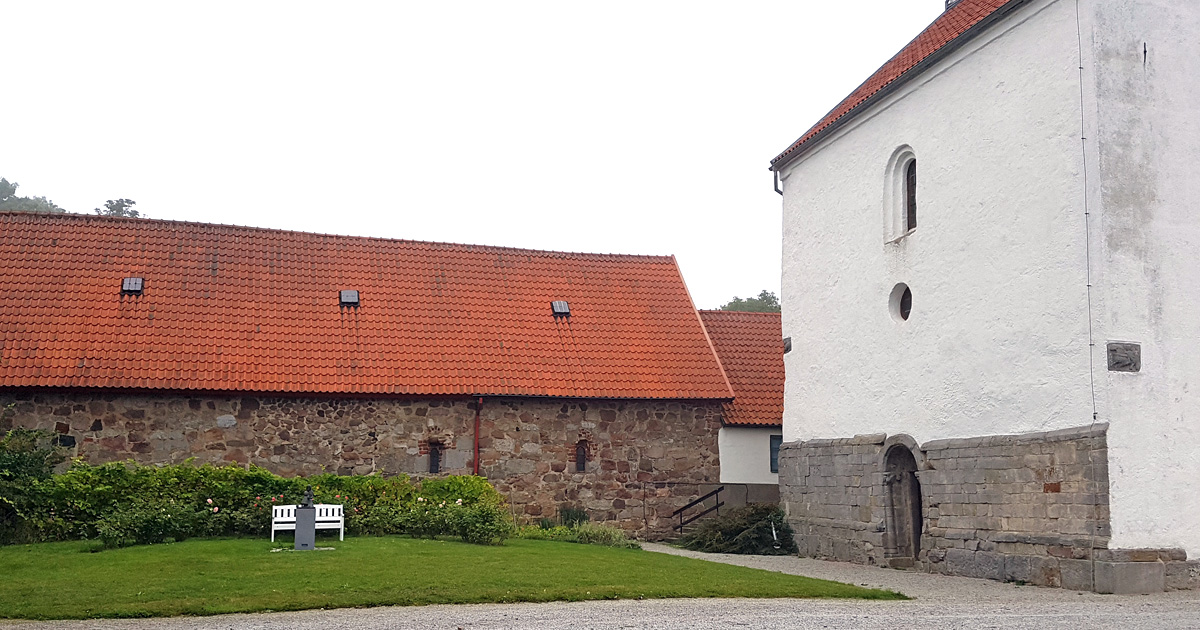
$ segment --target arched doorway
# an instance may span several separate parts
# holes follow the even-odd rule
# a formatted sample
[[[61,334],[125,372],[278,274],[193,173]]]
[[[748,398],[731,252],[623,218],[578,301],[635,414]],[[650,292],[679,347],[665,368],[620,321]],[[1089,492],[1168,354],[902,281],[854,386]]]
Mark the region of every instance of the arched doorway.
[[[913,453],[906,446],[897,444],[891,447],[886,453],[884,481],[886,488],[888,519],[886,548],[889,556],[893,557],[917,559],[919,553],[921,536],[923,526],[921,490],[919,481],[916,474],[918,468]]]

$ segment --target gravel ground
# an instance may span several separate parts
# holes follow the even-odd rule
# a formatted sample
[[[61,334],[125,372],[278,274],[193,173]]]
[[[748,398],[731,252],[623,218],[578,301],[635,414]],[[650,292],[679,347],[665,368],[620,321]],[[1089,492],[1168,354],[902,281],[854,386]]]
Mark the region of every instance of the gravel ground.
[[[1200,629],[1200,592],[1192,591],[1143,596],[1109,596],[859,566],[792,557],[739,556],[690,552],[648,543],[648,550],[900,591],[915,599],[901,602],[797,600],[701,599],[529,604],[503,604],[324,610],[283,613],[138,620],[31,622],[0,622],[0,628],[31,630],[62,628],[66,630],[285,630],[405,630],[412,629],[481,630],[563,628],[610,630],[637,628],[672,630],[750,628],[956,629],[1103,629],[1138,630],[1155,628]]]

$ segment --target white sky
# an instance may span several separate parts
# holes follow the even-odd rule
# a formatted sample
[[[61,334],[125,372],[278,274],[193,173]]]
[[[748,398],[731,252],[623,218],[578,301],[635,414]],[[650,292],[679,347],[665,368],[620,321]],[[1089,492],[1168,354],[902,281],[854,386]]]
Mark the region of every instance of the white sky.
[[[733,3],[697,1],[508,2],[63,2],[0,0],[0,176],[21,184],[19,195],[48,197],[71,212],[89,212],[111,198],[130,197],[151,218],[213,222],[319,232],[575,251],[676,255],[698,308],[715,308],[732,297],[780,290],[780,198],[773,191],[768,163],[941,12],[945,0],[800,0]]]

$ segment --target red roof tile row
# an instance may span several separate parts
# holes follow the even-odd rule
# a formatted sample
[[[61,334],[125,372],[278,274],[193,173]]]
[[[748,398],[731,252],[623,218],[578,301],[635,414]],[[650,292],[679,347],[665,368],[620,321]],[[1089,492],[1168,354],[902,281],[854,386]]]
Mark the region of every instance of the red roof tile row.
[[[974,26],[1006,6],[1023,0],[960,0],[957,4],[948,9],[923,31],[787,149],[771,161],[773,167],[839,120],[852,114],[870,98],[914,68],[918,64],[969,31]]]
[[[513,395],[600,398],[729,399],[733,395],[672,257],[581,254],[315,234],[207,224],[71,215],[0,214],[0,385],[228,391],[440,395]],[[146,278],[142,296],[121,294],[121,279],[132,275]],[[359,289],[360,307],[339,306],[339,289]],[[569,301],[570,318],[552,317],[551,300]]]
[[[783,340],[780,314],[702,310],[700,314],[735,394],[734,401],[725,403],[724,422],[728,425],[755,426],[782,426],[784,382]]]

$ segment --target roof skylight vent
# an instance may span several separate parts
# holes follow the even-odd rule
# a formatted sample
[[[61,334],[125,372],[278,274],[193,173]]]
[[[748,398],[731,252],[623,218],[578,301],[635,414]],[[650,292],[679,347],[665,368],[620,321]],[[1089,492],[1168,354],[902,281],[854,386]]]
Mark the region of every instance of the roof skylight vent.
[[[358,290],[339,290],[340,306],[359,306],[360,300]]]
[[[551,305],[552,307],[552,312],[554,317],[570,317],[570,309],[567,301],[552,301]]]
[[[127,277],[122,279],[122,285],[121,290],[122,294],[131,295],[142,295],[144,284],[144,279],[141,277]]]

